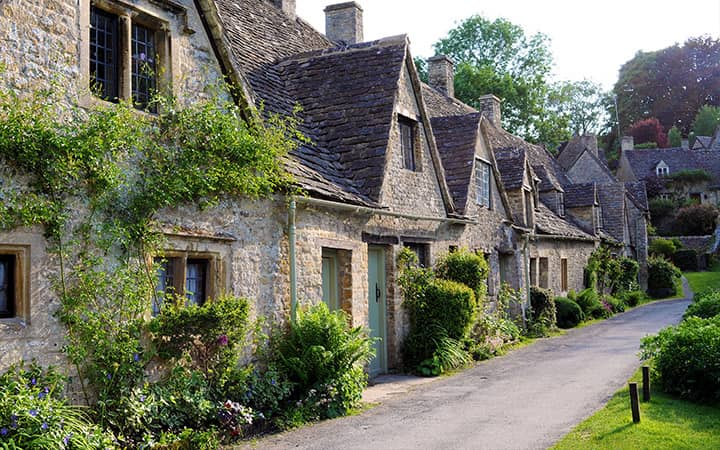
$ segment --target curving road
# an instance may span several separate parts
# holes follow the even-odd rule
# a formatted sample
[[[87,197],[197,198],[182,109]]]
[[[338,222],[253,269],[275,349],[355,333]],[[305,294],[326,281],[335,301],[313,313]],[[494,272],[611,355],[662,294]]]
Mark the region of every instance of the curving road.
[[[670,324],[677,323],[690,300],[672,300],[650,304],[585,328],[572,330],[563,336],[543,340],[504,356],[484,362],[465,372],[424,385],[405,395],[394,397],[381,405],[356,416],[333,420],[247,443],[248,448],[275,449],[508,449],[532,449],[549,447],[578,423],[604,405],[614,392],[619,389],[639,366],[638,352],[640,338]]]

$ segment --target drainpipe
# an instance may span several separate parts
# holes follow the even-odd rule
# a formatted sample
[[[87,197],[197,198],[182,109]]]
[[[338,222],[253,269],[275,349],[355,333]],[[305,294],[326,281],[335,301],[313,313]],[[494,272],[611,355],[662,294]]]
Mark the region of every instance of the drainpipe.
[[[529,244],[529,234],[525,234],[523,241],[523,263],[525,275],[525,280],[526,302],[523,304],[522,311],[523,324],[526,329],[527,326],[527,316],[526,311],[529,304],[530,306],[530,289],[529,254],[528,248]]]
[[[296,320],[297,300],[296,260],[296,202],[294,198],[291,198],[289,206],[288,217],[289,254],[290,274],[290,315],[292,323]]]

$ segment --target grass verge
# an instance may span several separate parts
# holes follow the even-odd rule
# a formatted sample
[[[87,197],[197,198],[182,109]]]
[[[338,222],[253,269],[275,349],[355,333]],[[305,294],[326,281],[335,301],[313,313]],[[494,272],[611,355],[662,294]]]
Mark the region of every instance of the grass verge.
[[[640,404],[641,414],[641,421],[638,425],[632,423],[628,388],[626,387],[616,393],[605,407],[580,424],[553,447],[554,450],[575,449],[611,449],[615,450],[632,449],[681,449],[720,448],[720,434],[717,427],[720,422],[720,406],[699,405],[657,392],[652,392],[652,401]],[[640,389],[641,373],[639,369],[629,381],[637,381]]]
[[[708,271],[700,272],[685,272],[684,274],[688,281],[692,290],[697,293],[712,289],[720,289],[720,264],[715,263]]]

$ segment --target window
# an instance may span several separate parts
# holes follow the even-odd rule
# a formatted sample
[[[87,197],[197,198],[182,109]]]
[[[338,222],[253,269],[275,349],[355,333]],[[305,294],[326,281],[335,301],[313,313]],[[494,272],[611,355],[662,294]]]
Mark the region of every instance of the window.
[[[539,287],[544,288],[549,288],[549,276],[548,269],[549,271],[548,257],[539,257]]]
[[[322,300],[327,305],[330,310],[336,310],[340,308],[339,301],[338,265],[337,256],[337,252],[333,250],[322,248]]]
[[[656,170],[657,176],[665,176],[669,174],[669,169],[667,166],[659,165]]]
[[[160,312],[164,299],[176,295],[185,297],[186,304],[202,305],[206,301],[213,296],[215,288],[214,283],[214,277],[216,262],[214,257],[202,255],[183,256],[171,256],[163,258],[155,258],[154,262],[157,264],[156,293],[152,303],[152,312],[154,316]]]
[[[525,190],[522,192],[524,193],[525,213],[525,227],[529,228],[533,227],[533,208],[534,210],[533,201],[533,197],[531,191]]]
[[[149,103],[159,86],[159,73],[162,67],[161,62],[168,59],[167,34],[161,30],[165,27],[157,20],[144,14],[103,2],[103,8],[108,7],[112,10],[101,9],[96,6],[90,6],[89,57],[89,65],[90,87],[96,95],[106,100],[116,102],[120,99],[131,99],[136,108],[156,112],[155,106]]]
[[[602,207],[598,206],[594,208],[596,216],[596,232],[603,228],[604,225],[603,220]]]
[[[417,256],[420,267],[429,267],[429,246],[430,245],[426,244],[406,242],[402,245],[407,248],[414,252]]]
[[[491,165],[481,160],[476,160],[475,172],[476,184],[476,203],[481,206],[484,206],[491,210],[491,193],[490,189],[491,183]]]
[[[499,253],[499,264],[500,280],[501,284],[506,283],[512,286],[513,284],[512,276],[514,272],[513,267],[514,255],[511,253]]]
[[[537,272],[537,258],[530,258],[530,268],[529,266],[530,274],[530,285],[533,286],[537,286],[537,277],[538,279]]]
[[[564,195],[564,194],[560,192],[558,194],[558,215],[561,217],[565,217]]]
[[[16,302],[15,301],[15,269],[16,265],[14,255],[0,255],[0,318],[6,318],[15,317]]]
[[[568,263],[566,258],[561,258],[561,290],[563,291],[567,291],[568,289]]]
[[[417,125],[415,121],[403,117],[399,117],[398,122],[400,130],[400,136],[403,159],[403,167],[408,170],[417,171],[416,150],[416,133]]]

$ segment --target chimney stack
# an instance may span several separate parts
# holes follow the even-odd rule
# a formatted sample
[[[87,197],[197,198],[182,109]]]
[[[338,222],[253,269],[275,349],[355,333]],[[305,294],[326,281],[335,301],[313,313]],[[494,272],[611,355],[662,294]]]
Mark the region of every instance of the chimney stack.
[[[632,150],[634,149],[634,137],[632,136],[623,136],[621,140],[621,151]]]
[[[501,128],[501,101],[497,96],[490,94],[481,96],[478,100],[480,105],[480,109],[482,113],[486,116],[486,118],[496,126]]]
[[[296,12],[296,0],[271,0],[272,4],[283,12],[285,15],[294,20],[297,17]]]
[[[449,97],[454,98],[454,73],[453,69],[454,65],[451,59],[445,55],[437,55],[428,59],[428,73],[429,85],[439,91],[444,93]]]
[[[326,35],[329,40],[336,42],[341,41],[350,44],[354,44],[363,42],[363,20],[362,15],[363,11],[358,3],[352,1],[327,6],[324,10],[326,21]]]

